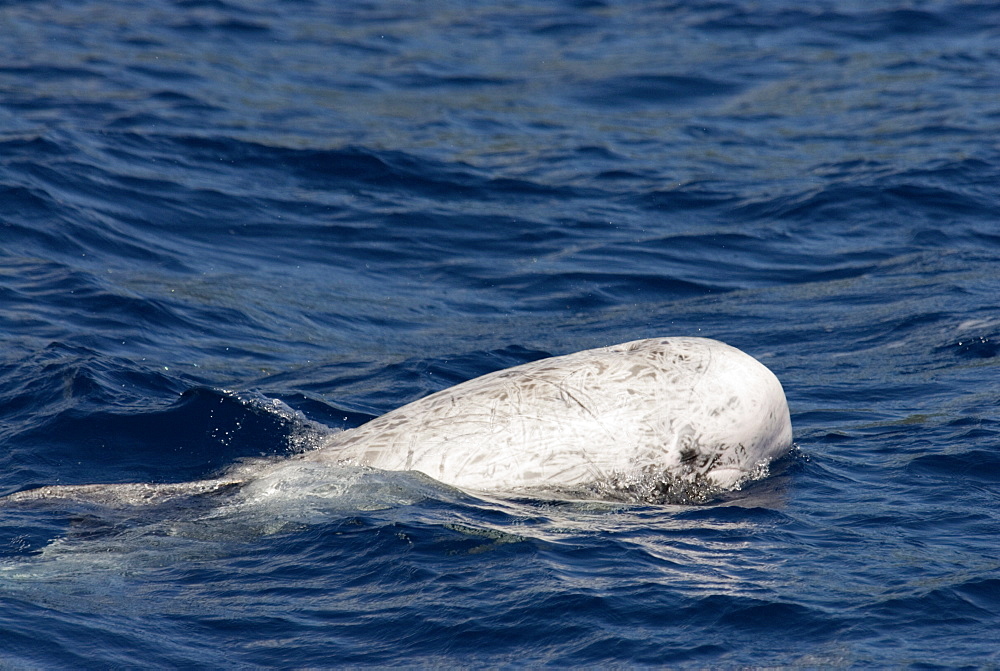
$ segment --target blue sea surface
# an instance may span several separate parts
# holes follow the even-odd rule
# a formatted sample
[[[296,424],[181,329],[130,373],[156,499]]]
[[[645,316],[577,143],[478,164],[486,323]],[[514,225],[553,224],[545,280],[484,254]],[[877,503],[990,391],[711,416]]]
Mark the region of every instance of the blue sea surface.
[[[644,337],[688,335],[718,338],[759,358],[783,381],[797,444],[763,479],[702,505],[656,505],[493,496],[458,491],[415,473],[335,470],[299,473],[258,497],[183,497],[148,507],[66,500],[0,505],[0,668],[534,667],[999,667],[1000,612],[1000,4],[957,1],[448,1],[14,0],[0,3],[0,495],[55,484],[185,482],[280,459],[436,390],[521,362]]]

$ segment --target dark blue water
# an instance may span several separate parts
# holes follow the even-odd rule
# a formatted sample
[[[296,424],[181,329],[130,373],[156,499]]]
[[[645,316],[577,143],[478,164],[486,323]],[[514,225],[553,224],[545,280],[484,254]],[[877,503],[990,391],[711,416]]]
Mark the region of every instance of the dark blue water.
[[[0,494],[51,484],[187,481],[308,448],[329,428],[349,427],[455,382],[544,356],[650,336],[699,335],[721,339],[758,357],[786,387],[798,448],[753,485],[703,506],[606,505],[469,495],[408,473],[317,473],[252,504],[223,496],[132,509],[66,500],[0,508],[0,666],[17,668],[644,665],[692,667],[792,666],[995,667],[1000,663],[1000,11],[992,2],[312,2],[58,2],[42,0],[0,4]]]

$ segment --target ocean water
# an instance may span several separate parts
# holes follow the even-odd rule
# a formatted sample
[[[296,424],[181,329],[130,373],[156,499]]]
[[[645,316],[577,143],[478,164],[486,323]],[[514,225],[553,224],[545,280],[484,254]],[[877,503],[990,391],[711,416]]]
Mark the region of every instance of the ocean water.
[[[1000,8],[992,3],[945,1],[467,2],[164,0],[81,2],[38,0],[0,3],[0,495],[49,484],[184,482],[275,461],[435,390],[520,362],[643,337],[690,334],[721,339],[759,358],[783,380],[797,446],[759,481],[700,506],[547,500],[461,492],[418,475],[317,467],[292,471],[247,491],[136,507],[70,500],[0,505],[0,668],[235,668],[367,666],[1000,667],[1000,89]]]

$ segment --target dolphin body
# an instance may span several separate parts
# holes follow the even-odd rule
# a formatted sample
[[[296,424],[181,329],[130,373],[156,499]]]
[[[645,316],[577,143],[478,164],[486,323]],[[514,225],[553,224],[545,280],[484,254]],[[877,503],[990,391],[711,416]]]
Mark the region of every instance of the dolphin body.
[[[324,462],[395,471],[418,471],[445,484],[467,490],[487,492],[574,491],[589,487],[591,495],[655,500],[688,489],[721,491],[737,488],[792,446],[792,432],[787,402],[780,382],[768,368],[744,352],[715,340],[687,337],[646,339],[539,360],[481,376],[407,404],[357,428],[335,433],[316,448],[282,461]],[[8,500],[66,498],[148,504],[177,496],[230,490],[269,473],[236,468],[225,477],[188,483],[55,486],[15,493]]]
[[[735,488],[761,466],[786,452],[793,443],[789,411],[781,383],[767,367],[738,349],[711,339],[679,337],[641,340],[544,359],[481,376],[410,403],[357,428],[332,436],[317,456],[387,470],[415,470],[458,488],[485,491],[503,491],[645,481],[701,482],[722,490]]]

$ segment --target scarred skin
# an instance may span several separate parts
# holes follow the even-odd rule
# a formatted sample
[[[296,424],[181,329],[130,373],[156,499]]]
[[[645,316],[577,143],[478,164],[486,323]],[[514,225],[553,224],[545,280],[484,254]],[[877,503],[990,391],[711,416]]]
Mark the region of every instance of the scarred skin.
[[[443,482],[463,488],[488,491],[572,486],[641,474],[657,474],[686,480],[702,479],[719,488],[732,488],[757,466],[787,452],[792,441],[789,413],[781,383],[764,365],[737,349],[710,339],[680,337],[642,340],[540,360],[479,377],[403,406],[360,427],[332,437],[314,458],[336,459],[387,470],[417,470]]]

